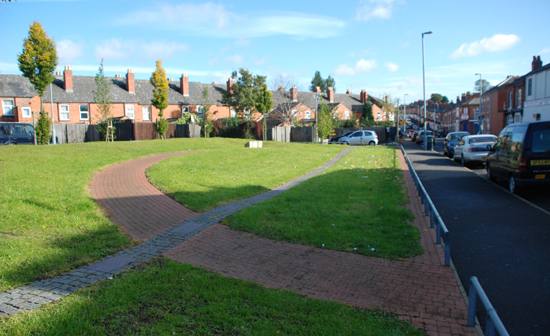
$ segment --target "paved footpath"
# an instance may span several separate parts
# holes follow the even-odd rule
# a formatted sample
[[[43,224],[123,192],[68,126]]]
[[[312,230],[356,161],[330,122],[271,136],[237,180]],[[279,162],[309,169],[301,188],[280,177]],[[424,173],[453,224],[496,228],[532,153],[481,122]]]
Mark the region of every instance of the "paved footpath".
[[[235,231],[216,223],[235,212],[261,201],[275,196],[328,168],[348,152],[350,147],[319,169],[278,188],[242,201],[236,202],[199,214],[190,211],[161,193],[146,180],[145,169],[157,162],[181,153],[152,156],[111,167],[93,177],[91,189],[99,204],[106,209],[111,220],[121,225],[128,234],[137,239],[148,239],[135,247],[122,251],[95,264],[83,267],[54,279],[48,279],[0,294],[0,316],[36,308],[45,303],[54,301],[92,283],[112,276],[162,254],[172,259],[202,267],[232,277],[254,281],[267,287],[286,289],[315,298],[338,301],[360,307],[386,309],[433,335],[477,335],[475,328],[466,326],[467,311],[465,303],[451,269],[443,266],[444,250],[435,244],[435,232],[429,229],[429,218],[425,216],[406,163],[400,152],[400,158],[411,202],[407,206],[415,215],[414,225],[418,227],[421,234],[421,244],[425,251],[423,255],[400,261],[392,261],[269,240],[246,233]],[[163,215],[162,221],[146,215],[151,209]]]

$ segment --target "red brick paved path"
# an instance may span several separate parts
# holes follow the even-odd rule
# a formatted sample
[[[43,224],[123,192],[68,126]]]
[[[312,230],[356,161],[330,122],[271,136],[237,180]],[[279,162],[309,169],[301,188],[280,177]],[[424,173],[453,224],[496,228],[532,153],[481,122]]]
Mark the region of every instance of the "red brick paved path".
[[[118,224],[132,237],[140,240],[150,238],[196,215],[196,213],[184,207],[161,192],[149,183],[144,172],[147,168],[158,162],[171,157],[191,153],[189,152],[180,152],[157,155],[127,162],[110,167],[95,175],[92,179],[90,189],[96,200],[108,213],[110,220]]]
[[[426,330],[431,335],[477,335],[475,328],[466,326],[467,308],[451,269],[443,265],[444,252],[440,245],[436,247],[434,230],[429,230],[429,217],[424,216],[421,204],[403,156],[399,153],[411,202],[408,206],[417,218],[414,223],[421,232],[421,244],[425,251],[423,255],[403,261],[390,261],[348,253],[331,251],[307,246],[279,242],[232,230],[225,226],[216,224],[167,252],[165,256],[180,262],[193,264],[232,277],[253,281],[268,287],[286,289],[318,299],[333,300],[365,308],[379,307],[395,313],[415,326]]]

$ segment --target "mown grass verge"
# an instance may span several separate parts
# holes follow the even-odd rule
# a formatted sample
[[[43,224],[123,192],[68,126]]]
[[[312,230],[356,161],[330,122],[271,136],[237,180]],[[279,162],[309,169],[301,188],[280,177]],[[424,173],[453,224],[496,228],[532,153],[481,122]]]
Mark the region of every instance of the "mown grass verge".
[[[100,259],[121,249],[131,246],[133,242],[113,223],[108,220],[90,194],[88,187],[93,175],[107,166],[149,155],[178,151],[215,150],[218,158],[204,163],[201,169],[216,169],[221,161],[234,158],[233,151],[240,151],[246,140],[238,139],[176,139],[132,142],[68,144],[55,146],[0,146],[0,292],[40,279],[55,276],[68,270]],[[275,178],[260,188],[244,188],[239,183],[248,185],[246,176],[257,173],[244,166],[238,167],[231,173],[240,178],[230,187],[242,190],[238,197],[249,197],[265,188],[285,182],[301,175],[333,157],[340,149],[310,145],[288,144],[268,142],[264,150],[268,151],[277,148],[296,157],[303,153],[325,148],[324,156],[319,155],[318,160],[308,161],[296,168],[280,165],[279,182]],[[193,197],[201,204],[215,204],[214,196],[216,192],[208,193],[194,193]],[[192,176],[195,183],[201,184],[204,176]],[[222,204],[226,195],[221,193],[216,202]],[[202,183],[213,190],[216,186],[206,181]],[[202,194],[209,202],[199,200]],[[269,175],[269,167],[265,167],[265,173]],[[205,153],[198,153],[199,157],[204,157]],[[194,153],[185,157],[191,159]]]
[[[405,258],[422,254],[423,250],[419,243],[419,230],[410,223],[414,218],[413,214],[402,206],[409,201],[403,183],[403,176],[395,148],[379,146],[356,148],[325,172],[301,184],[278,196],[245,209],[227,218],[223,222],[234,229],[250,232],[262,237],[294,243],[391,259]]]
[[[247,281],[224,277],[202,269],[157,257],[151,262],[136,269],[78,291],[56,303],[47,305],[40,309],[12,317],[0,319],[0,333],[10,335],[212,335],[425,335],[421,331],[398,319],[393,315],[383,311],[361,309],[330,301],[311,299],[288,291],[269,289]]]

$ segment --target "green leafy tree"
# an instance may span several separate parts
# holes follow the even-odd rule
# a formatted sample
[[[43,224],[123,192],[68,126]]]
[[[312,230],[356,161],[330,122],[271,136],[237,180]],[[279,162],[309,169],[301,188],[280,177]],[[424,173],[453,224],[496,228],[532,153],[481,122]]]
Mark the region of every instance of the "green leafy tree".
[[[38,93],[40,98],[40,110],[41,116],[38,123],[49,121],[47,117],[43,118],[43,99],[44,92],[48,85],[54,81],[53,73],[58,63],[58,59],[55,42],[49,38],[39,22],[34,21],[29,30],[29,37],[23,40],[23,51],[18,57],[19,68],[25,77],[27,77]],[[46,125],[36,125],[45,131]],[[36,143],[36,133],[35,131],[35,145]],[[33,115],[33,125],[34,123],[34,112]]]
[[[484,89],[483,90],[483,92],[485,92],[492,88],[491,84],[487,81],[485,79],[481,79],[481,82],[480,80],[476,80],[474,86],[474,91],[476,92],[480,92],[480,88]]]
[[[442,101],[444,103],[449,103],[449,100],[447,96],[443,96]]]
[[[367,101],[363,106],[361,118],[360,116],[360,126],[369,127],[373,126],[375,122],[374,116],[373,114],[372,103]]]
[[[51,127],[51,121],[47,114],[48,113],[40,113],[40,116],[37,124],[35,128],[35,134],[36,134],[35,138],[38,143],[42,145],[45,145],[49,143]]]
[[[431,97],[430,99],[434,102],[439,103],[437,102],[442,102],[443,97],[442,95],[437,93],[433,93],[432,95],[431,93]]]
[[[326,82],[322,77],[319,71],[316,71],[313,78],[311,82],[310,91],[315,92],[317,86],[319,86],[321,91],[322,92],[326,91],[327,87]]]
[[[272,93],[267,89],[267,85],[264,84],[259,88],[257,98],[255,104],[255,108],[257,112],[261,113],[263,117],[262,119],[263,133],[263,140],[266,140],[266,116],[271,110],[273,106]]]
[[[323,102],[319,108],[318,122],[317,129],[318,135],[322,140],[327,139],[329,135],[333,132],[334,128],[334,116],[331,109],[327,104]]]
[[[94,93],[94,101],[97,105],[97,113],[98,111],[101,126],[98,127],[98,131],[105,137],[105,141],[108,142],[109,140],[114,141],[114,131],[113,122],[111,114],[110,84],[106,78],[104,72],[103,59],[102,59],[99,67],[98,72],[95,77],[95,81],[97,89]]]
[[[213,124],[212,120],[209,119],[210,113],[211,104],[209,104],[209,91],[207,86],[205,86],[202,93],[202,114],[203,116],[201,121],[200,122],[201,129],[203,130],[204,136],[206,138],[208,138],[210,133],[211,132],[213,128]]]
[[[238,112],[242,112],[246,118],[250,119],[252,112],[255,108],[260,89],[265,84],[266,77],[258,75],[254,76],[246,69],[241,68],[238,74],[235,70],[232,75],[232,77],[237,79],[230,91],[226,91],[222,93],[222,99],[219,101],[224,105],[234,108]]]
[[[332,87],[334,92],[336,92],[336,84],[335,79],[330,76],[328,76],[325,82],[326,83],[326,87],[328,90],[328,87]]]
[[[153,73],[150,79],[150,84],[154,87],[153,92],[153,98],[151,101],[152,105],[159,110],[159,118],[157,121],[155,129],[161,139],[163,139],[168,129],[168,121],[163,118],[163,111],[167,108],[168,104],[168,92],[169,86],[168,82],[166,78],[166,73],[162,66],[162,61],[158,60],[156,63],[156,69]]]

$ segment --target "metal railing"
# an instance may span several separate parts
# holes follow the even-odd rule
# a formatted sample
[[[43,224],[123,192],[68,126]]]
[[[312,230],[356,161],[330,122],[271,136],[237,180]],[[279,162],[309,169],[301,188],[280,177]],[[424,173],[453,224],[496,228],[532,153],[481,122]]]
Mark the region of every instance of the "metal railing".
[[[475,316],[478,295],[480,300],[483,304],[487,312],[485,336],[494,336],[497,330],[500,336],[509,336],[509,334],[498,316],[497,312],[492,305],[476,277],[472,276],[470,279],[469,294],[468,317],[467,323],[469,327],[475,325]]]
[[[450,234],[442,219],[421,182],[414,168],[403,147],[400,145],[402,152],[407,163],[417,189],[418,194],[421,198],[421,201],[424,206],[424,211],[426,216],[430,216],[430,228],[436,228],[437,233],[436,238],[436,244],[440,245],[442,236],[444,241],[445,258],[444,262],[445,266],[450,266]]]

